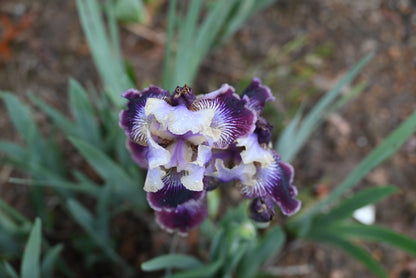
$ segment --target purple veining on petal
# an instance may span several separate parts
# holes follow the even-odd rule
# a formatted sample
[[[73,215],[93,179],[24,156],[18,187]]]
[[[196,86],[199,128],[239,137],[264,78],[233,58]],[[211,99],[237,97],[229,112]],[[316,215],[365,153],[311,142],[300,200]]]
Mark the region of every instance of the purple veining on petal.
[[[255,133],[258,135],[258,141],[261,145],[263,143],[267,144],[270,142],[272,134],[272,130],[273,126],[268,123],[263,117],[259,117],[256,123],[256,128],[254,132]]]
[[[170,99],[173,106],[182,105],[184,105],[189,108],[191,104],[195,101],[196,98],[191,87],[189,87],[185,84],[183,87],[177,86],[175,90]]]
[[[261,80],[257,78],[253,78],[252,82],[251,83],[246,89],[243,93],[242,96],[247,96],[249,100],[249,107],[255,110],[258,114],[259,115],[262,111],[264,108],[266,102],[269,101],[273,101],[274,97],[271,92],[270,88],[266,86],[261,84]]]
[[[263,223],[268,222],[270,222],[275,214],[275,211],[273,202],[268,195],[265,197],[260,197],[254,198],[251,202],[249,206],[249,217],[254,220],[254,221]]]
[[[147,168],[148,166],[147,153],[148,155],[148,147],[137,144],[129,140],[127,140],[126,144],[134,162],[136,162],[139,166],[143,168]]]
[[[145,105],[148,98],[156,98],[163,99],[169,97],[169,92],[160,88],[156,86],[151,85],[150,87],[145,89],[141,92],[133,89],[128,90],[121,95],[127,99],[128,99],[127,110],[122,110],[119,116],[120,119],[119,124],[124,130],[129,139],[139,144],[143,145],[147,145],[146,133],[143,128],[147,121],[144,111]]]
[[[156,192],[150,192],[146,195],[150,206],[156,211],[165,210],[175,210],[177,206],[182,205],[186,205],[187,202],[193,201],[197,201],[204,197],[206,191],[192,191],[185,188],[182,184],[180,180],[183,175],[182,173],[177,173],[175,169],[171,169],[162,179],[163,184],[163,188]]]
[[[208,212],[205,191],[203,191],[204,193],[203,197],[198,200],[192,200],[183,205],[179,205],[173,210],[168,210],[156,211],[156,219],[160,226],[170,232],[172,232],[177,229],[182,234],[187,234],[189,230],[198,227],[206,217]]]
[[[296,188],[292,184],[294,172],[293,167],[286,163],[280,161],[280,157],[277,152],[273,151],[274,162],[264,168],[259,165],[256,166],[257,170],[255,176],[256,185],[250,185],[242,184],[241,191],[242,195],[247,198],[251,198],[270,196],[275,204],[279,206],[283,214],[288,215],[292,215],[300,209],[301,203],[299,200],[295,199],[297,192]]]
[[[214,143],[214,147],[223,149],[228,147],[236,138],[246,135],[254,131],[256,116],[252,111],[246,108],[246,101],[239,98],[239,96],[234,93],[234,89],[229,86],[222,86],[223,90],[216,91],[206,95],[198,99],[191,105],[190,109],[196,111],[208,109],[210,110],[214,110],[214,115],[210,127],[212,128],[214,135],[217,134]]]

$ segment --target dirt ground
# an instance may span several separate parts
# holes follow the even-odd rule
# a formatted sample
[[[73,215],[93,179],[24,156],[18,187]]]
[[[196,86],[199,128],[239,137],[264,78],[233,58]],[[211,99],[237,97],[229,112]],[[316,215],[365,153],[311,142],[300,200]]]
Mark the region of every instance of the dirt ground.
[[[326,91],[333,86],[342,74],[370,51],[377,52],[371,62],[361,73],[358,79],[368,84],[363,94],[329,117],[294,161],[296,172],[295,182],[300,190],[312,189],[319,197],[342,180],[365,155],[416,109],[416,1],[406,0],[320,0],[280,0],[247,22],[231,41],[212,54],[202,66],[194,88],[202,92],[214,89],[226,82],[236,86],[240,80],[258,76],[270,87],[277,97],[276,111],[281,115],[291,115],[291,107],[303,100],[307,110]],[[100,84],[79,24],[74,1],[54,1],[50,0],[28,1],[0,0],[0,89],[11,91],[27,101],[26,92],[31,91],[63,111],[67,111],[66,94],[68,78],[72,77],[85,85],[89,83]],[[416,135],[414,134],[395,156],[370,173],[357,187],[394,184],[402,191],[377,205],[377,223],[416,238]],[[277,266],[298,266],[295,272],[281,277],[372,277],[361,265],[346,255],[327,246],[306,243],[286,251],[271,263]],[[163,22],[157,21],[163,17],[156,15],[143,32],[132,32],[124,29],[122,33],[123,51],[135,69],[139,87],[158,82],[161,78],[163,51]],[[393,277],[407,278],[416,277],[416,259],[389,247],[371,244],[367,247]],[[16,172],[8,166],[0,169],[1,197],[24,212],[26,207],[21,196],[28,192],[26,188],[7,183],[7,178]],[[5,111],[4,105],[0,103],[0,138],[5,139],[17,139]],[[137,261],[151,257],[157,244],[142,244],[131,259]],[[287,43],[301,37],[308,38],[301,47],[282,58],[279,53]],[[38,114],[36,120],[47,125],[46,116]],[[128,223],[121,222],[131,234],[135,231]],[[293,98],[294,86],[301,92]],[[291,116],[281,116],[286,124]],[[158,237],[168,238],[161,233],[156,233]],[[126,247],[125,254],[133,252]],[[166,241],[153,239],[153,243]]]

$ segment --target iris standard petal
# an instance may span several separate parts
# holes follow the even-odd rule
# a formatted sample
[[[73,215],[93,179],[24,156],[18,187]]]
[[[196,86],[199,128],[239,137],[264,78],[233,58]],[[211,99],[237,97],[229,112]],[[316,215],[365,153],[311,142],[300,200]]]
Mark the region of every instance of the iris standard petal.
[[[223,149],[228,147],[236,138],[246,135],[254,131],[256,117],[254,113],[246,107],[246,100],[241,100],[238,95],[234,93],[234,89],[226,84],[221,87],[220,89],[205,95],[194,101],[190,107],[191,110],[198,111],[210,111],[214,112],[212,120],[209,125],[209,127],[204,134],[213,139],[214,143],[214,147]]]
[[[257,78],[253,78],[253,79],[251,83],[242,94],[243,98],[248,98],[248,106],[256,111],[259,116],[263,110],[266,102],[268,101],[272,101],[275,99],[271,92],[270,88],[266,86],[261,84],[261,80]]]
[[[122,110],[119,116],[120,119],[119,124],[125,131],[128,138],[138,144],[147,145],[146,130],[146,125],[148,124],[148,120],[144,112],[144,110],[146,103],[149,98],[164,99],[169,98],[169,92],[153,85],[141,91],[142,92],[132,89],[125,91],[122,96],[128,99],[127,110]]]
[[[199,133],[209,127],[210,124],[214,115],[214,112],[209,110],[195,111],[191,111],[184,105],[172,106],[164,101],[156,98],[152,98],[147,101],[145,108],[145,112],[146,116],[154,116],[161,125],[163,130],[164,129],[168,130],[176,135],[183,135],[190,131],[194,134]]]

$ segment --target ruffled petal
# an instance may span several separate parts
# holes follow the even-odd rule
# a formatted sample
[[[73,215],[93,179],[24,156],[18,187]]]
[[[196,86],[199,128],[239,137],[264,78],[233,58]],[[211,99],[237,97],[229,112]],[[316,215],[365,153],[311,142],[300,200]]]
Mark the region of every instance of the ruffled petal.
[[[143,168],[147,168],[148,166],[148,162],[147,158],[148,152],[148,147],[146,146],[140,145],[133,142],[129,140],[127,140],[126,144],[134,162],[136,162],[139,166]]]
[[[169,232],[174,232],[172,231],[178,230],[180,234],[185,235],[187,234],[189,230],[198,227],[203,221],[206,218],[208,210],[207,207],[207,203],[204,190],[204,197],[197,201],[193,200],[183,205],[179,205],[175,210],[164,210],[156,212],[156,220],[160,226]]]
[[[164,99],[169,98],[169,92],[153,85],[141,91],[142,92],[132,89],[125,91],[122,96],[128,99],[127,110],[122,110],[119,116],[120,120],[119,123],[120,127],[124,129],[127,136],[131,140],[138,144],[143,145],[147,145],[146,131],[146,127],[148,123],[148,119],[145,114],[144,110],[146,103],[149,98]]]
[[[272,163],[266,167],[256,166],[255,185],[250,185],[242,183],[241,190],[242,195],[251,199],[258,197],[264,197],[269,196],[273,201],[281,210],[284,215],[291,215],[295,213],[300,209],[301,203],[299,200],[295,199],[297,192],[296,188],[292,185],[293,177],[293,167],[286,163],[281,162],[278,154],[273,151],[273,155],[274,159]]]
[[[271,140],[273,126],[268,123],[263,117],[259,117],[256,123],[256,128],[254,132],[258,137],[258,142],[261,144],[269,144]]]
[[[280,170],[280,175],[281,177],[278,186],[274,186],[271,191],[273,200],[274,200],[281,210],[283,214],[288,215],[292,215],[299,211],[301,206],[301,202],[295,198],[298,193],[296,187],[292,185],[294,171],[292,166],[283,162],[279,162]]]
[[[147,198],[150,205],[156,212],[157,221],[161,227],[171,232],[177,229],[181,233],[187,233],[191,229],[196,227],[204,220],[207,215],[207,210],[206,191],[192,191],[185,188],[181,183],[182,173],[178,173],[171,169],[162,179],[164,187],[156,192],[150,192],[147,194]]]
[[[220,89],[205,95],[193,102],[189,109],[196,111],[212,111],[214,114],[212,120],[209,125],[209,129],[206,130],[204,134],[213,139],[214,143],[214,147],[223,149],[228,147],[236,138],[246,135],[254,131],[255,126],[254,125],[256,118],[255,114],[250,110],[246,108],[246,101],[240,99],[240,97],[234,93],[234,89],[225,83]]]
[[[261,84],[261,80],[257,78],[254,78],[251,83],[242,94],[243,98],[248,98],[248,106],[252,109],[257,112],[258,116],[263,110],[266,102],[268,101],[272,101],[275,99],[271,92],[270,88],[266,86]]]
[[[173,106],[162,100],[154,98],[147,100],[145,108],[145,116],[154,116],[161,125],[162,129],[168,130],[176,135],[183,135],[190,131],[194,134],[199,133],[209,127],[211,121],[214,115],[214,112],[209,110],[197,111],[190,111],[185,105]]]

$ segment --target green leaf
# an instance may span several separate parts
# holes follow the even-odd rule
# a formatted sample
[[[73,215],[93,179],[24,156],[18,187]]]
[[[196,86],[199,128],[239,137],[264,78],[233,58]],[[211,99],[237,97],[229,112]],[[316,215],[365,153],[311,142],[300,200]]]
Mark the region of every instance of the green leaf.
[[[34,146],[39,138],[40,136],[37,127],[36,123],[32,120],[33,118],[30,111],[28,107],[21,102],[19,100],[16,96],[9,92],[2,92],[0,96],[2,97],[6,105],[7,110],[10,117],[14,125],[22,139],[24,139],[29,146]]]
[[[416,110],[410,117],[397,128],[362,161],[358,164],[350,174],[345,178],[343,182],[336,187],[325,199],[315,204],[306,211],[288,223],[290,229],[300,225],[307,219],[312,217],[315,215],[325,207],[337,201],[341,196],[355,185],[370,171],[397,151],[404,143],[416,130]]]
[[[256,273],[258,273],[260,267],[273,255],[279,252],[283,246],[286,237],[282,229],[276,226],[267,232],[265,236],[258,242],[255,247],[248,251],[246,253],[244,257],[238,266],[237,271],[238,277],[244,278],[245,277],[249,278],[254,277]]]
[[[26,149],[22,147],[17,144],[7,141],[0,140],[0,152],[1,152],[5,154],[13,160],[21,160],[26,159],[24,158],[28,156],[28,153]]]
[[[162,84],[164,88],[170,88],[175,85],[174,81],[170,78],[172,78],[172,72],[174,72],[173,66],[171,63],[172,47],[174,31],[175,30],[176,14],[175,10],[177,1],[174,0],[169,1],[167,30],[165,50],[162,80]]]
[[[99,147],[99,134],[98,125],[95,119],[95,115],[94,110],[86,93],[82,87],[79,83],[72,79],[71,79],[69,83],[69,95],[71,107],[76,120],[76,124],[78,131],[78,136],[83,139],[89,143]]]
[[[41,219],[37,218],[31,232],[26,246],[24,250],[21,268],[21,278],[41,278],[40,267],[40,263],[41,241]]]
[[[370,53],[362,59],[351,69],[348,72],[335,87],[326,94],[314,107],[301,123],[293,137],[284,139],[289,140],[290,144],[287,141],[283,142],[279,141],[277,145],[281,153],[282,159],[289,162],[293,159],[309,137],[330,109],[331,105],[333,104],[335,99],[339,96],[341,89],[355,78],[363,67],[369,62],[374,55],[374,53]]]
[[[56,263],[59,258],[59,256],[63,249],[63,244],[59,244],[49,249],[44,258],[41,266],[43,278],[52,278],[53,271]]]
[[[107,183],[112,184],[115,191],[121,196],[127,200],[129,200],[140,208],[146,207],[146,204],[143,191],[139,190],[138,185],[139,187],[138,181],[130,179],[127,173],[121,168],[105,154],[103,152],[91,145],[78,139],[70,138],[71,143],[79,150],[90,164]]]
[[[371,271],[378,276],[382,278],[389,278],[388,274],[384,271],[378,262],[366,251],[360,247],[332,233],[327,233],[323,232],[318,235],[315,235],[312,239],[333,245],[334,246],[338,247],[356,259],[364,265]]]
[[[337,233],[341,236],[344,236],[348,238],[355,238],[367,240],[372,241],[379,243],[385,243],[391,245],[395,247],[403,250],[408,253],[412,255],[416,255],[416,240],[414,239],[396,232],[385,228],[373,225],[369,226],[358,224],[344,224],[334,228],[333,232]]]
[[[192,278],[199,277],[197,278],[213,277],[217,277],[216,274],[224,263],[224,260],[221,258],[207,265],[202,266],[194,269],[177,273],[176,274],[169,277],[170,278]]]
[[[331,224],[333,222],[339,222],[352,215],[354,211],[360,208],[370,204],[375,203],[394,193],[398,191],[397,187],[391,186],[387,186],[383,187],[373,187],[366,189],[362,190],[351,197],[347,199],[334,208],[328,213],[319,218],[314,225],[320,226],[325,225]]]
[[[167,255],[163,255],[152,259],[143,263],[142,263],[141,267],[143,271],[154,271],[161,270],[169,268],[183,269],[187,269],[199,267],[203,265],[197,258],[188,255],[180,254],[169,254]]]
[[[13,268],[8,262],[4,261],[4,263],[3,261],[1,266],[0,264],[0,274],[8,275],[5,277],[10,278],[19,278],[18,274],[16,272]]]
[[[118,0],[115,5],[115,12],[118,19],[123,22],[132,22],[143,23],[146,19],[146,13],[143,2],[142,0]]]
[[[102,233],[96,231],[96,224],[94,220],[94,216],[82,205],[74,199],[69,199],[67,203],[68,209],[73,217],[80,226],[86,231],[88,235],[98,247],[100,247],[108,257],[116,263],[121,265],[124,272],[129,273],[132,271],[131,267],[113,250],[110,238],[103,237]]]
[[[97,0],[76,0],[77,6],[82,25],[93,59],[102,81],[110,98],[117,107],[121,107],[123,100],[120,96],[122,92],[129,88],[132,88],[133,86],[125,70],[119,49],[119,39],[114,30],[116,28],[114,19],[110,17],[108,21],[110,25],[111,36],[109,36],[106,30],[106,26],[102,17],[102,10]],[[110,12],[106,15],[111,17],[115,15]]]
[[[52,107],[39,98],[37,97],[33,94],[29,94],[29,96],[32,102],[33,102],[48,115],[60,130],[64,132],[64,133],[67,137],[77,135],[77,132],[76,127],[73,122],[72,122],[58,110]]]

